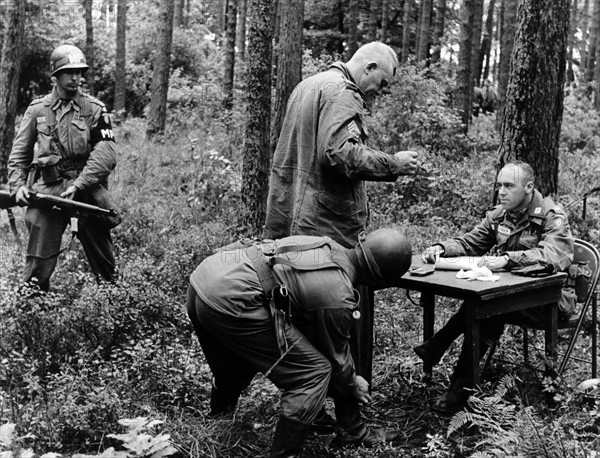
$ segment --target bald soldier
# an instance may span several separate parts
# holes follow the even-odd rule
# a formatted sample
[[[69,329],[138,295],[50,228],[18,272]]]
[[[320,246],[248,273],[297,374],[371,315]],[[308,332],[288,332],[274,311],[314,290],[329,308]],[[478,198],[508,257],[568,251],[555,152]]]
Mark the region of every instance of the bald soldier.
[[[282,128],[274,156],[270,179],[264,237],[274,239],[295,235],[328,236],[346,248],[351,248],[357,243],[359,234],[366,228],[368,211],[365,181],[395,181],[398,176],[415,173],[417,166],[417,152],[403,151],[392,154],[374,149],[366,145],[368,134],[365,125],[368,99],[379,96],[394,78],[398,64],[395,52],[385,44],[374,42],[362,46],[347,63],[336,62],[326,71],[308,78],[300,83],[290,96]],[[352,350],[358,373],[370,381],[372,356],[373,297],[371,291],[365,288],[361,292],[361,319],[353,333]]]

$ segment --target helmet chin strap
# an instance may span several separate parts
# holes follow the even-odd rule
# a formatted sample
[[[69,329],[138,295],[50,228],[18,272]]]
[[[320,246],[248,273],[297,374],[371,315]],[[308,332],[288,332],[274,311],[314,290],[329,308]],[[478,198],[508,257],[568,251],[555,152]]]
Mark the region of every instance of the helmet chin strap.
[[[356,268],[358,273],[358,282],[365,285],[374,286],[385,286],[386,283],[372,254],[369,248],[365,247],[362,242],[366,239],[365,233],[360,233],[358,243],[353,250],[351,250],[349,258],[352,261]]]

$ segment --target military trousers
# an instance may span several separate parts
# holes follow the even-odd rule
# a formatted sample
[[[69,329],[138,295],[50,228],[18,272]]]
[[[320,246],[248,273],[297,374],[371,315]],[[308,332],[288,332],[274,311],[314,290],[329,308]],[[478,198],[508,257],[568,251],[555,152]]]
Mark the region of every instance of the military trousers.
[[[24,282],[31,282],[34,277],[41,290],[48,291],[50,278],[55,269],[61,249],[62,237],[65,230],[70,221],[70,216],[68,212],[52,208],[38,207],[29,207],[26,212],[25,219],[29,234],[24,275]],[[113,242],[109,228],[93,217],[79,217],[77,236],[81,243],[93,273],[99,279],[107,281],[114,281],[116,265],[113,252]],[[35,186],[36,191],[47,194],[58,195],[67,188],[65,182],[54,185],[44,185],[37,182]]]
[[[316,417],[324,403],[331,376],[331,364],[293,324],[285,326],[286,341],[290,349],[282,358],[277,342],[273,320],[269,315],[262,319],[244,317],[243,312],[238,316],[229,315],[213,309],[202,300],[190,285],[187,297],[187,310],[207,361],[213,375],[213,385],[211,395],[211,414],[216,415],[233,411],[243,390],[248,387],[254,376],[259,372],[264,373],[281,391],[281,415],[304,424],[310,424]]]

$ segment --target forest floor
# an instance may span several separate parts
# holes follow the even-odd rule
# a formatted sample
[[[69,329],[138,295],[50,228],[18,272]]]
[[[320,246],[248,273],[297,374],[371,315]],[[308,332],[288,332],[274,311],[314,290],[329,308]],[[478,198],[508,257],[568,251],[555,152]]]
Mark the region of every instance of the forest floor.
[[[209,138],[201,131],[172,135],[154,144],[144,142],[142,121],[135,119],[115,128],[123,153],[111,187],[125,212],[125,222],[113,231],[121,278],[115,288],[95,285],[80,246],[76,242],[63,254],[53,281],[53,294],[43,301],[22,303],[16,294],[23,259],[12,238],[5,212],[0,213],[0,422],[16,424],[19,438],[7,445],[0,436],[0,451],[33,449],[35,453],[58,452],[70,457],[74,452],[99,453],[117,445],[107,434],[119,430],[118,419],[144,417],[163,421],[153,434],[168,433],[178,456],[229,458],[263,456],[268,452],[278,415],[279,391],[262,376],[258,376],[244,394],[232,420],[215,420],[207,418],[210,372],[183,309],[188,276],[205,255],[235,237],[241,175],[236,152],[238,139]],[[422,315],[417,294],[394,288],[376,293],[373,403],[362,410],[366,424],[400,431],[396,441],[374,449],[336,449],[330,446],[333,435],[310,435],[303,452],[305,457],[600,457],[600,398],[577,392],[577,384],[590,377],[589,366],[576,359],[563,378],[552,381],[536,370],[522,365],[521,330],[510,327],[467,408],[453,417],[440,416],[430,409],[431,402],[445,389],[461,343],[459,339],[429,377],[424,376],[421,363],[411,348],[422,341]],[[370,186],[372,228],[394,225],[407,233],[416,254],[431,243],[470,229],[490,206],[497,135],[490,130],[494,118],[478,120],[472,129],[474,147],[461,158],[427,155],[429,175]],[[569,203],[596,184],[600,171],[600,158],[596,152],[561,151],[558,202]],[[595,196],[588,203],[588,218],[582,220],[580,203],[568,212],[574,234],[598,244],[600,203]],[[460,305],[455,299],[440,300],[435,325],[439,328]],[[579,342],[575,354],[583,360],[590,353],[589,331]],[[543,351],[532,349],[532,366],[543,366]],[[24,237],[23,209],[15,209],[20,232]],[[538,334],[536,347],[542,348],[543,336]],[[483,136],[488,148],[477,147]],[[65,233],[64,244],[68,247],[70,235]],[[129,456],[151,456],[133,451]]]

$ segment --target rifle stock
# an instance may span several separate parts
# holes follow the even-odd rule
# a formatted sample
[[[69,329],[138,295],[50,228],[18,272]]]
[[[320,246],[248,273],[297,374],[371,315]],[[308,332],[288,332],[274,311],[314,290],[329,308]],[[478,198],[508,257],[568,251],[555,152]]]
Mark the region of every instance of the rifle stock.
[[[73,200],[51,195],[38,193],[29,189],[30,199],[30,206],[56,208],[60,210],[67,211],[80,215],[95,216],[114,216],[117,214],[112,210],[106,209],[93,205]],[[7,209],[17,205],[15,198],[7,191],[0,190],[0,209]]]

